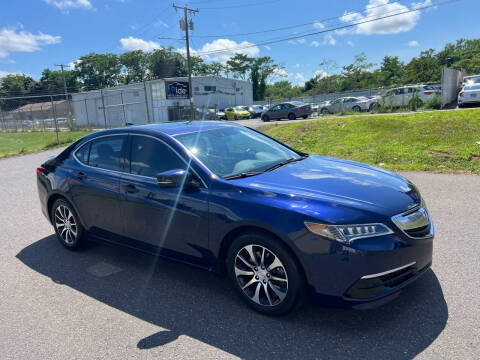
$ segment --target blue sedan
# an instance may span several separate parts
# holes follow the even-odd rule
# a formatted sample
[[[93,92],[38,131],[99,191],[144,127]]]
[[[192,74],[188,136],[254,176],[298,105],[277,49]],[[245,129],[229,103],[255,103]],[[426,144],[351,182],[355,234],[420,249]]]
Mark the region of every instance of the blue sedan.
[[[227,274],[240,297],[255,310],[272,315],[284,314],[298,308],[306,299],[318,304],[364,308],[378,306],[394,298],[402,288],[422,275],[431,265],[434,228],[426,206],[415,186],[403,177],[380,168],[356,162],[302,153],[257,131],[232,123],[199,121],[138,126],[96,132],[81,139],[37,168],[38,191],[43,213],[52,224],[61,244],[71,250],[79,250],[88,238],[118,244],[213,271]]]

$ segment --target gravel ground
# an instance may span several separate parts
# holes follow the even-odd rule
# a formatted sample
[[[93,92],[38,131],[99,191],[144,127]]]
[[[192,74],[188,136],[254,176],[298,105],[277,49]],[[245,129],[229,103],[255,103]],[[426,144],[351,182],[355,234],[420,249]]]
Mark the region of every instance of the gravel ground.
[[[94,243],[82,252],[72,253],[62,248],[53,235],[53,230],[40,211],[35,182],[35,166],[57,150],[0,160],[1,207],[0,277],[0,351],[2,359],[124,359],[128,358],[207,359],[239,358],[253,359],[280,358],[323,359],[480,359],[480,237],[478,230],[480,219],[480,176],[421,173],[405,173],[421,190],[435,219],[436,233],[433,269],[402,292],[396,300],[376,310],[362,311],[306,307],[292,317],[276,318],[262,316],[247,309],[234,294],[225,279],[183,265],[170,263],[124,249]]]

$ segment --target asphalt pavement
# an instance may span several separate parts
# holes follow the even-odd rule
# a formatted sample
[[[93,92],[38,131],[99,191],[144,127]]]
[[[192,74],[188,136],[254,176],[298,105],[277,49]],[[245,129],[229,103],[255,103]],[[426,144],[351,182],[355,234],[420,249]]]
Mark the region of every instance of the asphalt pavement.
[[[397,299],[381,308],[367,311],[306,307],[294,315],[278,318],[262,316],[248,309],[237,297],[225,279],[184,265],[168,262],[122,248],[93,244],[78,253],[67,251],[56,240],[51,226],[41,213],[36,188],[35,169],[46,157],[59,151],[54,150],[0,161],[0,355],[2,359],[225,359],[229,358],[270,359],[480,359],[480,176],[424,173],[408,173],[404,174],[418,185],[434,218],[436,229],[433,266],[424,276],[403,291]]]

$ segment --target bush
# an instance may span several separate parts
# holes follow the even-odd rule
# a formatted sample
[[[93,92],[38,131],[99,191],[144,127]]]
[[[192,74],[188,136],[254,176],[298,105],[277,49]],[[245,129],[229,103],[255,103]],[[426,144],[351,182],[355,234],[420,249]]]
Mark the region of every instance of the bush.
[[[442,100],[440,96],[436,95],[427,100],[425,103],[424,108],[427,109],[434,109],[438,110],[442,108]]]

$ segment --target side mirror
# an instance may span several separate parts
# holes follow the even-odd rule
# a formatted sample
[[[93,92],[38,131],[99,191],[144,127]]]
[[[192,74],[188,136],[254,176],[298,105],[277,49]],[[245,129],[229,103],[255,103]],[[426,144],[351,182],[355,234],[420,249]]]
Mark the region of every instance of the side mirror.
[[[159,187],[164,188],[178,188],[183,186],[184,189],[199,188],[201,185],[199,181],[190,173],[184,170],[180,169],[174,169],[161,173],[157,175],[157,183]]]

